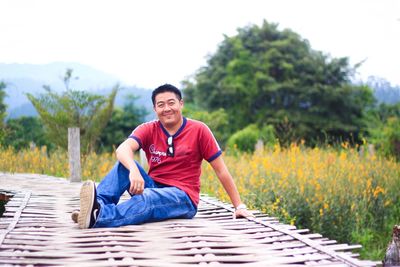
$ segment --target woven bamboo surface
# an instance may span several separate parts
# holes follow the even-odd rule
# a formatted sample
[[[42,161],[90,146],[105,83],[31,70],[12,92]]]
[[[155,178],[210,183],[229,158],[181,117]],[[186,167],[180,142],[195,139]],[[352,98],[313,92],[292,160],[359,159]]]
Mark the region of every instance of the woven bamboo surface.
[[[80,229],[71,221],[70,212],[79,207],[79,191],[81,183],[71,183],[64,179],[41,175],[27,174],[10,174],[0,173],[0,190],[10,192],[14,195],[7,204],[5,212],[0,220],[0,266],[172,266],[214,265],[235,266],[303,266],[307,265],[322,266],[377,266],[376,262],[359,260],[357,255],[351,251],[361,246],[356,245],[340,244],[316,234],[281,223],[276,219],[257,212],[255,219],[232,219],[232,206],[207,196],[201,196],[198,213],[194,219],[189,220],[177,219],[160,222],[114,228]]]

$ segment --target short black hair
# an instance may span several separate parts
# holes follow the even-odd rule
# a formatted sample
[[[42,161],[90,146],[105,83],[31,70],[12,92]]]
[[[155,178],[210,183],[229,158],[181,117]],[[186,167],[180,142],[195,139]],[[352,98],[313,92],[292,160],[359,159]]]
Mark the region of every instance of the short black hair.
[[[155,104],[155,99],[156,95],[160,94],[161,93],[167,92],[171,92],[175,94],[177,96],[178,100],[181,100],[182,98],[182,94],[180,90],[176,87],[170,84],[166,84],[162,85],[153,90],[152,95],[152,99],[153,107]]]

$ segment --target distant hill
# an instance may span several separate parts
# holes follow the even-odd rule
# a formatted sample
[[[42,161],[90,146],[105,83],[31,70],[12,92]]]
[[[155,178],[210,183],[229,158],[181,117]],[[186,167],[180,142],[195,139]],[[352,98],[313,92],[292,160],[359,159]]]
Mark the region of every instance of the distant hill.
[[[74,86],[83,88],[75,88],[79,90],[84,88],[90,90],[111,86],[120,80],[116,77],[89,66],[77,63],[61,62],[55,62],[53,63],[40,65],[34,64],[8,64],[0,63],[0,80],[17,80],[21,79],[35,81],[44,84],[52,85],[57,90],[64,89],[62,79],[66,71],[68,68],[73,69],[73,76],[79,77],[79,79],[74,81]],[[29,90],[29,88],[20,88],[25,90]]]
[[[373,76],[369,76],[367,81],[367,85],[374,90],[373,91],[375,97],[378,102],[378,103],[395,104],[400,102],[400,87],[399,85],[395,86],[391,85],[392,84],[388,81],[382,78]]]
[[[127,94],[132,94],[140,97],[136,103],[140,106],[144,106],[150,110],[151,108],[151,91],[146,89],[129,86],[124,86],[117,77],[83,64],[62,62],[57,62],[43,65],[25,64],[6,64],[0,63],[0,81],[5,82],[7,86],[5,90],[6,94],[5,102],[8,107],[7,112],[9,118],[14,118],[22,116],[36,116],[37,114],[34,108],[26,96],[26,93],[37,95],[44,92],[43,85],[48,85],[54,90],[60,92],[66,89],[62,80],[67,69],[73,69],[72,77],[79,77],[71,80],[70,87],[77,90],[85,90],[101,94],[105,94],[109,93],[112,87],[118,83],[123,87],[116,98],[116,106],[122,106]]]

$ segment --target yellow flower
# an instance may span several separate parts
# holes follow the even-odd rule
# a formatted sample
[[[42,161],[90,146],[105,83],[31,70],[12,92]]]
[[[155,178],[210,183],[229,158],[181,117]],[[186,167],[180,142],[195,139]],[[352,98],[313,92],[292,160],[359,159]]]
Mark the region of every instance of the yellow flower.
[[[374,199],[375,198],[377,198],[381,192],[383,195],[385,192],[385,191],[382,187],[378,186],[377,186],[373,192]]]
[[[386,200],[384,204],[384,207],[386,207],[390,205],[391,204],[391,200]]]

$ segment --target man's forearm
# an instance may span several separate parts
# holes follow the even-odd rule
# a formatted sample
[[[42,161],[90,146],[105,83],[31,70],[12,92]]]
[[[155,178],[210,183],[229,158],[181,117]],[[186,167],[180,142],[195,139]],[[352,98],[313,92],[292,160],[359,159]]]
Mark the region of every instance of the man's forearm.
[[[130,146],[125,142],[124,142],[117,148],[116,152],[116,156],[118,160],[119,161],[129,170],[131,171],[133,169],[137,169],[136,162],[135,164],[134,157],[134,152]]]
[[[232,177],[229,173],[223,173],[225,174],[221,174],[219,178],[221,183],[231,200],[231,201],[235,208],[241,204],[242,204],[239,193]]]
[[[211,164],[217,176],[231,200],[231,201],[235,208],[241,204],[242,204],[239,193],[232,177],[223,160],[221,156],[211,162]]]

